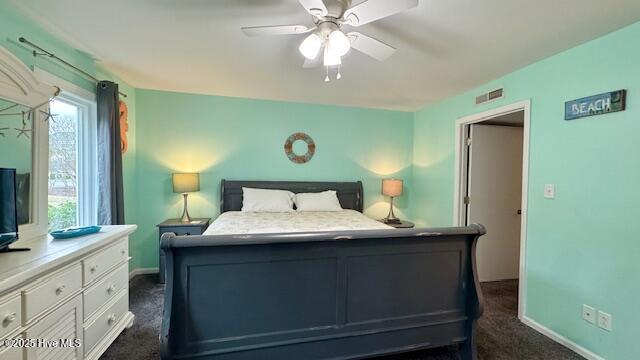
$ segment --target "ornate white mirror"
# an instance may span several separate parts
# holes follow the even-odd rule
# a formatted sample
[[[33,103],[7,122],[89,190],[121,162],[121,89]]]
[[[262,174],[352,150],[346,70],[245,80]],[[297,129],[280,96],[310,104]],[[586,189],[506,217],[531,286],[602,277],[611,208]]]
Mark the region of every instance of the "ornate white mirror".
[[[48,133],[47,116],[49,105],[48,100],[58,92],[57,88],[40,83],[29,68],[5,48],[0,47],[0,168],[15,168],[17,172],[17,188],[19,233],[20,237],[25,239],[46,234],[47,228],[47,195]]]

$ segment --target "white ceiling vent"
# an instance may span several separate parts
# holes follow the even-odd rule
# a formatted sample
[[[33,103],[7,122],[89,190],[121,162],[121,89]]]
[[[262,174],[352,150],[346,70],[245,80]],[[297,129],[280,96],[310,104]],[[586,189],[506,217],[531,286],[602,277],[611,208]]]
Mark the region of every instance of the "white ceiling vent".
[[[480,95],[476,97],[476,105],[482,104],[485,103],[499,99],[504,97],[504,93],[503,88],[500,88]]]

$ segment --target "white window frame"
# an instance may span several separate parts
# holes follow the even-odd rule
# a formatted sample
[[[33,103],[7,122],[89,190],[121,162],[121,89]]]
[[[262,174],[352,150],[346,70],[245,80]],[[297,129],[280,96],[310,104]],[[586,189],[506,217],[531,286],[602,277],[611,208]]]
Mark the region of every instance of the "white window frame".
[[[34,72],[41,81],[57,86],[63,90],[57,99],[78,107],[78,128],[76,140],[77,149],[78,183],[77,195],[78,199],[77,224],[80,226],[97,225],[97,196],[98,192],[97,169],[97,120],[96,95],[78,86],[60,78],[39,68],[35,68]]]

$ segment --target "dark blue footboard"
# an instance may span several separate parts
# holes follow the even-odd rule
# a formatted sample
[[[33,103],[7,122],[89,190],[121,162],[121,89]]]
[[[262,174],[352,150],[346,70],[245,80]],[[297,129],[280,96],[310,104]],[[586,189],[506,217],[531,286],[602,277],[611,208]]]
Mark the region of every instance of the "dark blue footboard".
[[[486,232],[481,225],[474,225],[464,228],[416,229],[237,236],[197,236],[177,237],[172,234],[164,234],[161,245],[166,253],[167,275],[161,342],[161,359],[201,359],[234,360],[275,359],[279,360],[352,359],[455,344],[460,344],[463,359],[475,359],[474,333],[476,320],[482,313],[481,296],[475,269],[475,247],[478,237]]]

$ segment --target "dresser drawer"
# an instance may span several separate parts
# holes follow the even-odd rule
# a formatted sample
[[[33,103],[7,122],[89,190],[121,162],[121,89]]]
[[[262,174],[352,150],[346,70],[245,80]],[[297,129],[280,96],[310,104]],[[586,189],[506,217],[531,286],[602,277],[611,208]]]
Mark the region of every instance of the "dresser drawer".
[[[4,337],[12,332],[21,326],[22,322],[21,299],[19,294],[17,294],[12,297],[0,300],[0,339],[4,339]]]
[[[84,326],[84,350],[85,356],[90,353],[93,348],[107,333],[113,329],[128,311],[128,294],[126,291],[122,291],[117,295],[118,299],[111,303],[110,306],[101,313],[90,323]]]
[[[25,331],[25,339],[42,339],[66,341],[66,346],[55,346],[55,344],[44,344],[44,346],[33,346],[25,349],[27,360],[34,360],[75,359],[82,359],[83,351],[82,345],[83,341],[82,324],[82,299],[81,294],[77,294],[55,310],[35,323],[35,324]]]
[[[23,348],[19,347],[4,347],[0,348],[0,359],[5,360],[22,360],[23,358]]]
[[[81,289],[82,285],[82,277],[81,266],[79,263],[69,268],[61,271],[48,278],[43,279],[42,283],[23,292],[23,298],[25,321],[28,323],[41,313],[51,307],[61,302],[70,295]]]
[[[84,319],[87,320],[97,310],[103,305],[116,296],[122,290],[128,288],[128,263],[125,263],[117,268],[117,269],[106,275],[106,277],[97,283],[93,285],[88,289],[84,291]]]
[[[160,234],[169,232],[170,233],[174,233],[179,236],[200,235],[201,235],[202,231],[202,229],[198,227],[169,227],[171,228],[166,228],[162,229],[162,233]]]
[[[115,266],[120,263],[128,260],[128,240],[124,239],[116,244],[111,246],[88,258],[83,261],[83,284],[85,286],[109,271]]]
[[[12,346],[8,347],[3,344],[0,344],[0,359],[5,360],[22,360],[24,357],[24,349],[21,347]],[[21,334],[13,338],[14,340],[19,339],[23,339],[23,335]],[[4,339],[1,335],[0,339]],[[10,344],[13,345],[18,345],[16,344]]]

